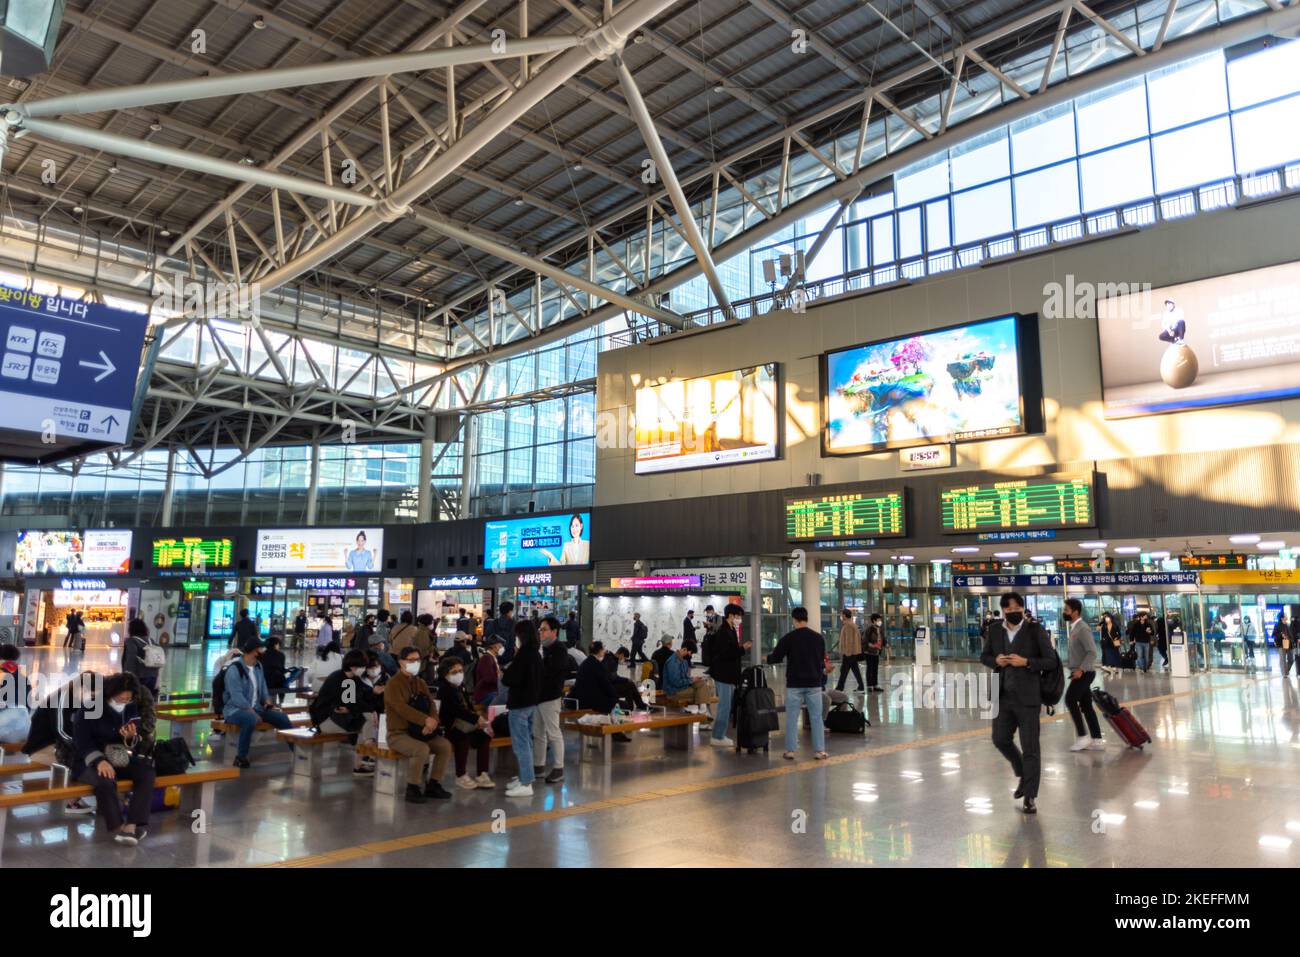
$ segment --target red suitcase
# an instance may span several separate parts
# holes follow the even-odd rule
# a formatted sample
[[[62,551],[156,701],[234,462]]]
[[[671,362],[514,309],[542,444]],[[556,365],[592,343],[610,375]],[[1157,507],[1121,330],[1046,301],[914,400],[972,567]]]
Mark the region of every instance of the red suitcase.
[[[1101,689],[1092,689],[1093,700],[1107,719],[1113,729],[1125,742],[1130,747],[1140,749],[1152,740],[1148,732],[1130,711],[1122,706],[1113,696]]]

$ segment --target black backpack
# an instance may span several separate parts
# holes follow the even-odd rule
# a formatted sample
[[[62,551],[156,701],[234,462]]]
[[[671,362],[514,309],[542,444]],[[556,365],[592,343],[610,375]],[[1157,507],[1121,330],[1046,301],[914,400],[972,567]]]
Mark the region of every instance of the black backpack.
[[[1055,664],[1040,672],[1039,678],[1042,703],[1047,709],[1049,716],[1055,713],[1055,707],[1061,700],[1064,694],[1066,684],[1064,668],[1057,650],[1052,647],[1051,652]]]
[[[155,769],[158,775],[173,775],[186,773],[196,762],[186,742],[181,737],[158,740],[155,744],[153,750],[153,757]]]

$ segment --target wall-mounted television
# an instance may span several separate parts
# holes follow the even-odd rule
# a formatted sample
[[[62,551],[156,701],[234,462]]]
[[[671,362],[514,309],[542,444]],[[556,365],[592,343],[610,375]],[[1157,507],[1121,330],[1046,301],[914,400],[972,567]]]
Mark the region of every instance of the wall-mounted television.
[[[1291,263],[1153,289],[1141,289],[1096,301],[1104,418],[1115,419],[1300,396],[1300,379],[1296,366],[1300,351],[1300,263]]]
[[[782,410],[779,364],[771,363],[687,379],[642,386],[636,390],[635,474],[645,474],[773,460],[779,457]]]
[[[821,355],[822,455],[854,455],[919,445],[978,440],[1038,432],[1043,430],[1041,369],[1036,316],[1008,315],[861,344]]]
[[[486,521],[484,528],[484,557],[488,567],[498,573],[526,569],[559,566],[577,567],[590,565],[590,512],[582,511],[549,515],[530,515],[525,517]]]

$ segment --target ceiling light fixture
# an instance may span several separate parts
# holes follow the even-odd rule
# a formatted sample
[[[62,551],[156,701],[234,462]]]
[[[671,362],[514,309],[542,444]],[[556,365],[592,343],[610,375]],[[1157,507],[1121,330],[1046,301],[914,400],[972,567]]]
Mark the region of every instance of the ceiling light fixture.
[[[252,23],[253,28],[257,30],[264,30],[267,26],[265,20],[259,16]]]
[[[995,552],[994,557],[1002,559],[1019,558],[1020,553],[1016,551],[1004,551],[1002,552]]]
[[[1165,550],[1155,551],[1149,553],[1150,557],[1157,560],[1166,560],[1170,558],[1170,552]]]
[[[163,128],[161,123],[157,118],[150,123],[149,129],[153,132],[160,132]]]
[[[859,550],[855,551],[847,551],[845,554],[850,557],[863,557],[871,555],[871,551],[864,551]]]
[[[1257,543],[1261,540],[1261,536],[1257,534],[1238,534],[1229,536],[1229,541],[1234,544],[1253,544]]]
[[[1266,551],[1278,550],[1286,548],[1286,541],[1278,540],[1271,540],[1269,541],[1262,541],[1257,543],[1256,547],[1261,550],[1268,550]]]
[[[80,214],[84,213],[84,208],[80,205],[75,205],[73,208],[73,213]]]
[[[979,552],[980,548],[976,546],[959,546],[951,549],[952,553],[957,554],[975,554]]]
[[[1108,547],[1108,543],[1101,541],[1078,542],[1078,547],[1085,549],[1104,549]]]
[[[1141,553],[1141,547],[1137,546],[1119,546],[1114,549],[1116,554],[1129,555]]]
[[[1054,560],[1054,556],[1048,555],[1041,555],[1039,556],[1030,556],[1030,562],[1039,563],[1049,562]]]

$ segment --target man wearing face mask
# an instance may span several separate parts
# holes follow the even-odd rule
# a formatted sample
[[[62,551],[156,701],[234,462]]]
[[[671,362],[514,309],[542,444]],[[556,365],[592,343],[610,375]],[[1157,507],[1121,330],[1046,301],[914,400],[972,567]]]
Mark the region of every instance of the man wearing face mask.
[[[234,767],[249,768],[248,753],[257,723],[264,722],[279,730],[286,730],[292,727],[290,719],[274,702],[267,687],[260,660],[265,646],[261,639],[255,636],[241,644],[242,657],[236,659],[225,669],[222,713],[225,721],[238,726],[240,730]]]
[[[1057,659],[1050,639],[1039,624],[1025,621],[1024,598],[1016,592],[1008,592],[1001,597],[1002,620],[991,623],[985,638],[981,661],[998,674],[998,710],[993,720],[992,733],[993,744],[1008,760],[1020,781],[1014,798],[1023,798],[1023,809],[1026,814],[1035,814],[1041,769],[1039,737],[1042,700],[1040,673],[1057,666]],[[1019,731],[1020,747],[1016,745],[1013,737]]]
[[[452,754],[452,748],[446,738],[436,734],[440,724],[436,714],[436,702],[428,686],[419,676],[423,658],[417,648],[409,646],[400,651],[400,670],[388,681],[384,694],[388,748],[408,758],[408,773],[405,798],[410,803],[425,803],[427,798],[448,799],[452,796],[441,784]],[[427,786],[421,789],[425,766],[432,754],[433,760]]]
[[[709,676],[713,679],[719,699],[710,743],[716,747],[734,747],[734,741],[726,736],[731,713],[733,693],[741,678],[741,668],[744,652],[752,648],[752,641],[740,642],[739,630],[743,623],[744,609],[739,605],[731,603],[724,608],[724,620],[706,641],[709,657]]]

